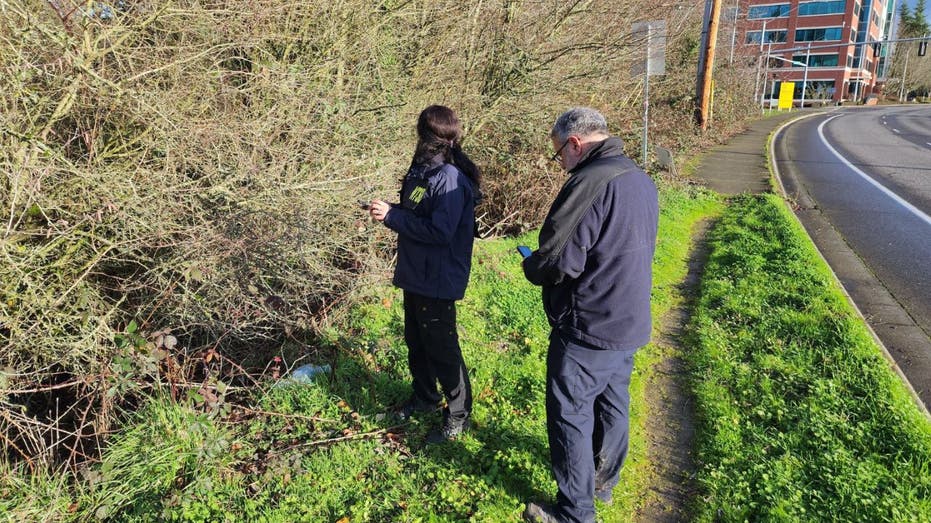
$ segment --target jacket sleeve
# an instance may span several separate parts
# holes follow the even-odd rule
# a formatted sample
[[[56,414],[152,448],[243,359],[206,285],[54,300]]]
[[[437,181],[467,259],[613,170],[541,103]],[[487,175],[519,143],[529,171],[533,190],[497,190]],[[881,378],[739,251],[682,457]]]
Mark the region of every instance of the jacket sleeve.
[[[557,285],[567,279],[574,279],[579,277],[585,269],[588,259],[588,252],[597,241],[600,234],[604,212],[602,201],[596,201],[584,215],[564,246],[560,251],[547,254],[536,251],[524,260],[522,264],[525,276],[530,282],[536,285],[549,286]]]
[[[418,216],[412,211],[401,206],[393,207],[385,218],[384,225],[402,235],[421,243],[436,245],[444,245],[450,243],[462,216],[467,196],[466,189],[458,183],[457,171],[450,172],[445,169],[434,176],[438,177],[433,193],[429,196],[432,209],[428,215]],[[425,198],[423,204],[428,203]]]

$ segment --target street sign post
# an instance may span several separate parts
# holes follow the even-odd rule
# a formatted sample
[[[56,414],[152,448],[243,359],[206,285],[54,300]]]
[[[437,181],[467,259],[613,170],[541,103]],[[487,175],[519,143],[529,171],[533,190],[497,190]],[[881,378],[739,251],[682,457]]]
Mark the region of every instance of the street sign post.
[[[663,19],[634,24],[631,29],[635,39],[643,43],[639,48],[643,53],[643,58],[635,62],[632,73],[635,75],[644,74],[644,121],[642,141],[642,169],[647,170],[649,111],[649,76],[665,74],[666,23]]]

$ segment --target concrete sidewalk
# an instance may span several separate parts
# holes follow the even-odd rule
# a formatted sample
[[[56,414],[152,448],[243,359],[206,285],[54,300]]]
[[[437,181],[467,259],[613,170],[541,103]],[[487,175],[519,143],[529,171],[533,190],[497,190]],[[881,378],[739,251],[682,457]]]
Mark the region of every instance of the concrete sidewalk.
[[[702,158],[693,177],[718,193],[728,195],[747,193],[757,194],[771,191],[770,174],[765,151],[768,137],[779,126],[790,120],[814,112],[810,109],[784,112],[752,122],[745,131],[730,138],[728,142],[716,147]]]

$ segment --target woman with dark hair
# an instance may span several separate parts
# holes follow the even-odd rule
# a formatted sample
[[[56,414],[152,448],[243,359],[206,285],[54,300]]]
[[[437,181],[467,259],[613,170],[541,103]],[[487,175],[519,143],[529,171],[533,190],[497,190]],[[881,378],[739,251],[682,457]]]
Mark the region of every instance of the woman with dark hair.
[[[418,140],[410,167],[402,182],[399,204],[390,204],[378,199],[370,201],[370,215],[398,234],[398,254],[393,283],[403,290],[405,321],[404,332],[413,391],[411,397],[399,408],[398,415],[406,419],[416,412],[433,412],[442,398],[437,389],[439,383],[446,401],[442,428],[429,432],[427,442],[435,443],[454,438],[469,428],[472,403],[471,385],[458,340],[455,301],[463,298],[469,277],[475,225],[474,206],[480,196],[480,172],[459,146],[463,131],[454,111],[444,106],[434,105],[422,110],[417,123]]]

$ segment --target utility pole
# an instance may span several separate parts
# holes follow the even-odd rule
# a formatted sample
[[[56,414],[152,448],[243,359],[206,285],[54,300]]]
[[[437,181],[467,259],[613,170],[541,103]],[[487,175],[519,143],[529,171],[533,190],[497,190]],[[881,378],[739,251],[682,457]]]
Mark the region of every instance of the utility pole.
[[[769,73],[769,65],[771,52],[772,42],[768,43],[767,51],[765,57],[765,66],[763,72],[763,82],[762,91],[760,94],[760,100],[761,114],[765,113],[765,107],[764,103],[766,98],[769,94],[766,90],[767,82],[767,77]]]
[[[739,2],[732,9],[732,15],[731,19],[732,27],[731,44],[729,60],[729,64],[733,64],[737,30],[737,25],[739,13]]]
[[[811,44],[809,41],[808,48],[806,54],[805,66],[803,79],[801,92],[800,109],[804,109],[805,98],[807,85],[808,71],[809,66],[810,62],[810,56]]]
[[[759,49],[759,55],[756,78],[754,99],[755,101],[757,94],[761,92],[759,86],[760,80],[760,73],[763,68],[763,45],[766,39],[766,28],[767,20],[763,20]],[[765,89],[765,75],[764,73],[763,83]],[[762,104],[762,94],[760,94],[761,106]]]
[[[899,101],[901,103],[905,101],[905,86],[907,75],[907,71],[909,56],[910,49],[906,49],[905,62],[901,82]]]
[[[708,28],[707,44],[703,52],[705,58],[704,61],[701,86],[698,98],[700,103],[698,118],[701,130],[706,130],[708,125],[711,94],[712,76],[714,58],[721,7],[721,0],[710,0],[711,4],[711,11],[707,26]]]

